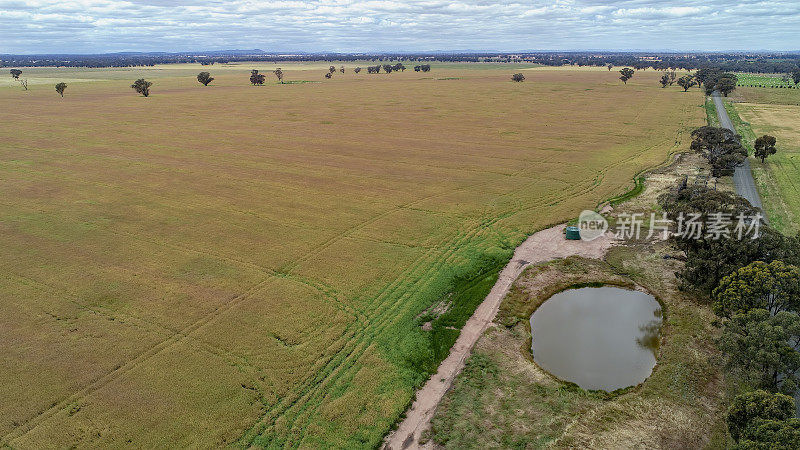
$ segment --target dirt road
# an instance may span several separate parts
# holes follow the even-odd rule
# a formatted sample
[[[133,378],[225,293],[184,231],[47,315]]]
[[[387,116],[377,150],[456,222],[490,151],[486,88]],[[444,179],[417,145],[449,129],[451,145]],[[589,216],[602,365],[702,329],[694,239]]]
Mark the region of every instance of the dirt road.
[[[495,285],[464,326],[448,357],[441,363],[437,371],[417,393],[416,399],[396,431],[387,436],[384,448],[395,450],[420,448],[419,441],[421,433],[430,426],[430,422],[441,400],[463,368],[465,361],[478,339],[493,320],[504,297],[516,279],[528,265],[573,255],[577,255],[590,258],[601,258],[613,244],[613,236],[609,233],[592,241],[567,241],[563,234],[564,224],[533,234],[517,248],[511,261],[501,272]]]

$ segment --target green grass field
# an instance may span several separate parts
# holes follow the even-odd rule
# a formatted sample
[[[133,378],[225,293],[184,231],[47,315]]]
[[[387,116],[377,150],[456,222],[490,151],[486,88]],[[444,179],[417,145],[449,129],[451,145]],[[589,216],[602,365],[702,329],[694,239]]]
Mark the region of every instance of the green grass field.
[[[738,87],[751,87],[772,88],[795,89],[797,88],[793,81],[784,74],[764,74],[742,73],[736,73]]]
[[[688,146],[688,133],[705,118],[701,93],[658,88],[656,72],[641,72],[624,86],[615,71],[528,69],[525,83],[510,82],[513,65],[481,70],[433,68],[432,73],[354,74],[351,67],[325,81],[327,63],[281,64],[288,81],[320,81],[279,85],[270,74],[274,64],[190,65],[98,70],[23,69],[31,90],[7,81],[0,88],[4,117],[0,125],[0,309],[0,406],[0,443],[17,448],[82,446],[199,447],[230,445],[276,447],[375,447],[409,404],[415,388],[434,370],[455,335],[448,327],[461,325],[490,284],[494,273],[527,234],[571,217],[633,187],[633,176]],[[450,307],[431,332],[421,330],[425,310],[442,302]],[[139,76],[155,82],[150,98],[138,97],[129,86]],[[267,86],[249,86],[250,68],[266,71]],[[205,88],[193,78],[202,69],[217,79]],[[62,100],[52,86],[65,79],[69,85]]]

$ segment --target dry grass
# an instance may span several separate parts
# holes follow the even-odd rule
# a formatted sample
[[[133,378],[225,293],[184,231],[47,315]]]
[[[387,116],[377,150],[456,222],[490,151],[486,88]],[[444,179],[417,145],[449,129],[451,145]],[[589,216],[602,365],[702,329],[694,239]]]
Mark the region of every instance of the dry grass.
[[[0,88],[4,117],[0,125],[0,310],[0,405],[0,441],[17,447],[56,446],[215,446],[231,443],[280,446],[375,446],[404,410],[416,386],[435,365],[428,336],[414,319],[450,291],[452,279],[476,269],[483,254],[506,255],[527,234],[568,217],[630,187],[633,175],[686,144],[688,131],[702,122],[701,96],[657,88],[657,73],[640,73],[624,87],[614,71],[529,71],[523,84],[509,82],[510,71],[455,69],[374,76],[349,72],[324,82],[321,70],[283,65],[287,80],[309,80],[321,83],[247,86],[249,64],[234,68],[167,67],[107,70],[29,69],[30,76],[108,79],[70,84],[62,100],[49,84]],[[155,80],[151,98],[137,97],[128,85],[142,74]],[[218,79],[205,89],[193,77],[200,70],[208,70]]]

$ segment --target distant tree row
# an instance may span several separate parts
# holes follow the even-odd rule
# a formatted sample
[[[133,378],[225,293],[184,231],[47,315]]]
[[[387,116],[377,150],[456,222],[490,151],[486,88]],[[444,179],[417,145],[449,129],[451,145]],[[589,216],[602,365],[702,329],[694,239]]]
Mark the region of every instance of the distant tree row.
[[[658,70],[692,70],[714,67],[724,71],[758,73],[790,73],[800,65],[800,54],[774,53],[747,54],[741,53],[701,53],[678,55],[671,53],[615,52],[598,53],[592,52],[545,52],[507,53],[327,53],[290,55],[269,53],[258,50],[187,53],[123,53],[96,55],[3,55],[0,61],[0,67],[26,66],[31,67],[51,66],[62,67],[123,67],[152,66],[157,64],[196,63],[203,65],[223,64],[234,61],[280,62],[285,61],[372,61],[467,62],[528,63],[562,67],[566,65],[608,67],[631,67],[637,70],[653,69]]]
[[[371,74],[375,74],[380,73],[381,69],[388,74],[394,71],[399,71],[403,72],[406,70],[406,66],[400,62],[393,64],[387,64],[371,66],[367,66],[367,72]],[[416,66],[414,71],[420,71],[422,66]],[[427,68],[426,72],[430,70],[430,65],[425,65]]]

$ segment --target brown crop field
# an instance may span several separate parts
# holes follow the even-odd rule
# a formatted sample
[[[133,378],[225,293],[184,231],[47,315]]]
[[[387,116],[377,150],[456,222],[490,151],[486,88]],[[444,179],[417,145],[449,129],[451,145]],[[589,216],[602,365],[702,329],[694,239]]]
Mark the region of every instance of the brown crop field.
[[[124,69],[23,69],[31,90],[10,83],[0,84],[0,296],[0,443],[20,448],[81,446],[208,447],[230,444],[281,447],[375,447],[409,404],[415,389],[433,371],[487,283],[527,234],[567,219],[631,188],[633,175],[688,147],[688,132],[706,120],[700,92],[658,87],[659,72],[641,71],[624,86],[615,71],[452,65],[426,73],[354,74],[350,63],[330,80],[322,78],[328,63],[283,65],[287,81],[311,82],[277,85],[268,63],[227,67],[191,65]],[[425,310],[442,301],[454,311],[449,325],[424,331],[419,322]],[[154,82],[150,98],[138,97],[129,85],[142,75]],[[248,85],[249,68],[260,68],[268,75],[265,87]],[[203,69],[217,79],[205,88],[194,77]],[[63,79],[69,85],[62,100],[52,86]],[[513,72],[524,71],[525,83],[510,82]]]

